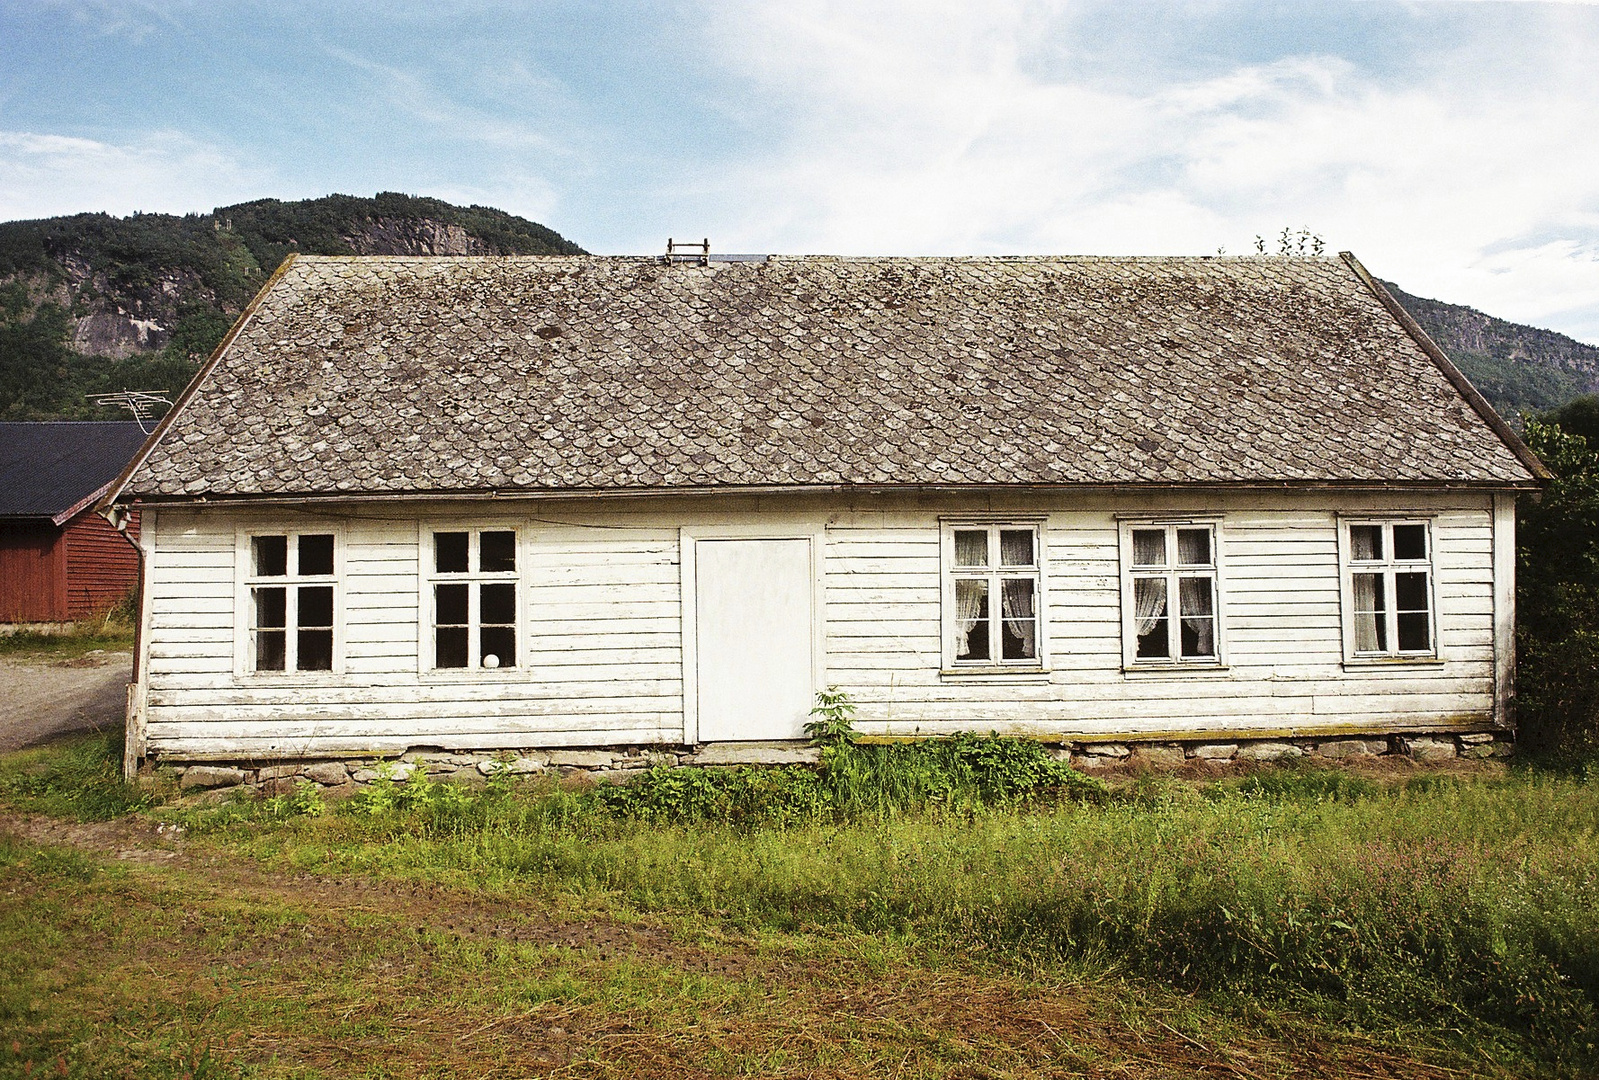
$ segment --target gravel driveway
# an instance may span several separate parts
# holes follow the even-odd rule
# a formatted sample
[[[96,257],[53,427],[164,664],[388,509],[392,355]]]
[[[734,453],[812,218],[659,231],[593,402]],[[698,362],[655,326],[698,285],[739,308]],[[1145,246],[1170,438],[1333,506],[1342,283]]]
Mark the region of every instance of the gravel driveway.
[[[122,723],[125,715],[127,684],[130,678],[132,658],[129,652],[94,652],[73,660],[0,658],[0,753],[40,743],[54,736]]]

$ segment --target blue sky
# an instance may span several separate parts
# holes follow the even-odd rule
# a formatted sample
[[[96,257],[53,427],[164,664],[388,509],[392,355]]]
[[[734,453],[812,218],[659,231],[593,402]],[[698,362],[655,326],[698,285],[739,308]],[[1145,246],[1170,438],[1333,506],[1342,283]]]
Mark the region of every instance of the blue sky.
[[[1389,2],[915,2],[409,3],[0,0],[0,220],[93,210],[189,212],[247,199],[395,190],[499,207],[543,222],[596,253],[658,252],[668,236],[709,236],[718,251],[862,254],[1249,252],[1255,235],[1306,226],[1407,289],[1599,341],[1599,12],[1595,3]]]

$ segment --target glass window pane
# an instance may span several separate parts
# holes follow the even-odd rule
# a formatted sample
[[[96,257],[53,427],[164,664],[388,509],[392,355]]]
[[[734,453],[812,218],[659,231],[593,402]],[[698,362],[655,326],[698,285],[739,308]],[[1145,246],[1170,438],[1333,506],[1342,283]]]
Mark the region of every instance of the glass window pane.
[[[510,572],[516,569],[515,535],[514,531],[484,531],[479,535],[480,553],[480,571],[487,573]]]
[[[436,655],[435,666],[439,668],[466,668],[468,663],[468,632],[466,627],[441,627],[436,630]]]
[[[1402,651],[1431,651],[1430,637],[1429,617],[1426,612],[1406,613],[1402,612],[1397,617],[1398,648]]]
[[[480,587],[480,621],[486,626],[492,624],[508,625],[516,623],[515,585],[510,583],[502,584],[485,584]]]
[[[469,534],[465,532],[444,532],[434,534],[436,571],[442,573],[465,573],[468,569]]]
[[[1211,530],[1207,528],[1200,529],[1177,529],[1178,564],[1188,566],[1206,566],[1211,564]]]
[[[297,589],[298,621],[299,627],[328,628],[333,626],[333,586],[310,586]]]
[[[1034,566],[1034,532],[1030,529],[1025,530],[1004,530],[1000,531],[1001,565],[1012,567]]]
[[[1399,573],[1395,575],[1395,592],[1396,610],[1400,612],[1426,612],[1429,608],[1428,574],[1421,572]]]
[[[256,645],[255,669],[259,671],[284,671],[286,660],[286,632],[282,630],[260,630],[255,633]]]
[[[1180,624],[1180,643],[1181,655],[1186,658],[1203,658],[1215,656],[1215,621],[1212,617],[1194,618],[1184,617]]]
[[[515,628],[508,626],[483,626],[480,636],[480,663],[482,667],[490,669],[515,666]]]
[[[259,536],[253,538],[254,562],[254,575],[259,576],[284,576],[287,572],[287,538],[283,536]]]
[[[465,626],[468,622],[468,586],[464,584],[441,584],[435,586],[435,617],[436,625]]]
[[[1001,581],[1002,628],[1001,657],[1007,660],[1033,659],[1037,657],[1036,582],[1031,578],[1008,578]]]
[[[300,535],[297,540],[298,556],[298,574],[303,575],[331,575],[334,571],[334,537],[330,534]]]
[[[1351,547],[1351,556],[1353,560],[1366,561],[1379,560],[1383,558],[1382,527],[1378,525],[1355,525],[1350,527]]]
[[[1166,581],[1161,578],[1139,578],[1134,581],[1135,627],[1137,638],[1136,655],[1140,658],[1169,658],[1170,654],[1167,624]]]
[[[286,589],[282,587],[270,587],[252,589],[255,610],[254,625],[261,628],[281,628],[286,626]]]
[[[297,649],[297,668],[302,671],[321,670],[332,670],[333,643],[333,638],[331,629],[302,629],[298,632]]]
[[[1133,561],[1135,566],[1144,567],[1157,567],[1166,565],[1166,531],[1162,529],[1135,529],[1132,534],[1133,544]]]
[[[1398,560],[1423,560],[1427,558],[1426,541],[1426,526],[1418,524],[1394,525],[1393,530],[1393,540],[1394,558]]]
[[[955,556],[955,565],[959,567],[985,567],[989,565],[988,550],[988,530],[956,530],[954,534]]]
[[[1208,577],[1193,576],[1179,578],[1179,615],[1184,618],[1192,616],[1211,616],[1215,615],[1214,604],[1213,581]]]
[[[956,658],[960,660],[991,660],[989,644],[988,593],[988,580],[956,579],[955,584],[956,617],[954,628],[956,637],[955,646]]]
[[[1387,637],[1385,582],[1382,574],[1353,574],[1352,579],[1353,584],[1354,630],[1354,646],[1357,652],[1376,652],[1387,651]]]

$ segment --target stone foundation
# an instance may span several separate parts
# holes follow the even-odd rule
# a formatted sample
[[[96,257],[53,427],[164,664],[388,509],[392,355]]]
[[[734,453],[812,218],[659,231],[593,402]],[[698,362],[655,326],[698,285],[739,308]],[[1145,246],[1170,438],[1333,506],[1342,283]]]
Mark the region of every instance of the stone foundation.
[[[499,769],[522,777],[544,775],[593,781],[625,781],[653,767],[810,764],[820,761],[818,749],[802,743],[716,743],[698,748],[638,747],[509,752],[503,751],[455,752],[411,751],[397,757],[364,757],[272,763],[194,764],[178,767],[179,790],[198,799],[220,801],[242,793],[269,796],[288,793],[309,782],[331,797],[346,797],[385,774],[400,782],[422,769],[429,779],[482,784]],[[1513,749],[1510,732],[1245,740],[1230,742],[1067,742],[1052,750],[1055,757],[1085,771],[1119,768],[1171,770],[1192,764],[1248,764],[1296,759],[1333,764],[1400,758],[1426,763],[1508,757]]]

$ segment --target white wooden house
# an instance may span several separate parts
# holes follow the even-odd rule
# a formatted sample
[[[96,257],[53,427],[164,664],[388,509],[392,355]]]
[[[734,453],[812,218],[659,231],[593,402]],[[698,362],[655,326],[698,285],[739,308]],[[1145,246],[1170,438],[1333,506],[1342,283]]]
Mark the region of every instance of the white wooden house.
[[[1198,741],[1497,731],[1512,723],[1514,498],[1548,473],[1384,290],[1347,254],[1336,258],[778,258],[697,265],[638,258],[291,258],[270,281],[105,502],[112,519],[141,510],[145,599],[129,725],[130,760],[283,760],[441,750],[665,746],[800,738],[816,689],[834,683],[853,697],[864,733],[903,736],[995,730],[1069,742]]]

